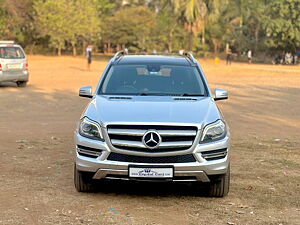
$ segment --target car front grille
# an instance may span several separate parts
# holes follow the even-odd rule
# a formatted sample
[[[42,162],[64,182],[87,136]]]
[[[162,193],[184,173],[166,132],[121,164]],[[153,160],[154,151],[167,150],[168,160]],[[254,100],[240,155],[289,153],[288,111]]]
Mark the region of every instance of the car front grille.
[[[108,125],[107,130],[111,143],[115,148],[122,150],[141,152],[150,152],[154,153],[161,152],[180,151],[189,149],[193,145],[197,132],[197,127],[189,126],[166,126],[144,125]],[[161,142],[157,148],[151,149],[144,145],[142,139],[144,135],[147,131],[154,131],[158,133],[161,138]]]
[[[130,155],[115,153],[110,153],[110,154],[107,159],[108,160],[122,162],[142,163],[185,163],[196,162],[196,160],[192,154],[182,155],[170,156],[154,157],[150,157],[138,156]]]

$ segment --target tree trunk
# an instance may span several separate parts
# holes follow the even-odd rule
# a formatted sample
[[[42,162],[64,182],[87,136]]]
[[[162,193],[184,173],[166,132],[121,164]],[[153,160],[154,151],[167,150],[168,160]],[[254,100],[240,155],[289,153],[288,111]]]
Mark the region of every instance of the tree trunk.
[[[189,43],[188,50],[191,51],[192,51],[193,47],[193,33],[191,30],[189,33]]]
[[[59,45],[58,48],[58,56],[61,56],[61,45]]]
[[[255,29],[255,43],[254,52],[258,51],[257,50],[258,42],[258,38],[259,34],[260,24],[258,23]]]
[[[108,41],[107,46],[108,53],[111,53],[111,43],[109,42]]]
[[[173,34],[175,27],[173,27],[170,32],[169,35],[169,41],[167,42],[168,52],[171,53],[172,52],[173,40]]]
[[[72,44],[73,56],[76,56],[77,55],[77,51],[76,47],[75,42],[70,43]]]
[[[218,45],[216,40],[214,39],[212,39],[212,41],[214,49],[214,56],[216,57],[218,54]]]
[[[82,45],[82,56],[85,56],[86,52],[85,53],[86,46],[86,42],[87,41],[83,40]]]
[[[203,23],[202,34],[202,43],[204,46],[205,42],[205,26]]]
[[[171,41],[167,43],[168,49],[168,53],[172,53],[172,41]]]

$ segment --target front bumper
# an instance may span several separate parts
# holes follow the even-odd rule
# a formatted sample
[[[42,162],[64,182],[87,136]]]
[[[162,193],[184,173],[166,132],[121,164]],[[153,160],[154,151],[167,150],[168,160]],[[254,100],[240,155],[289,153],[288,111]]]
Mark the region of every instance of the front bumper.
[[[90,139],[83,137],[76,132],[75,133],[76,147],[78,145],[101,150],[102,152],[100,156],[96,158],[93,158],[80,155],[76,149],[76,168],[81,171],[92,172],[94,173],[93,179],[116,179],[129,180],[128,173],[128,169],[129,165],[154,166],[158,166],[162,167],[167,166],[174,166],[174,176],[173,181],[195,181],[210,182],[209,175],[216,175],[225,174],[229,166],[230,152],[230,141],[229,132],[224,139],[211,143],[195,144],[188,152],[193,155],[197,162],[183,163],[141,163],[123,162],[107,160],[107,158],[111,152],[116,152],[111,150],[111,146],[105,142]],[[202,153],[218,149],[227,149],[227,154],[224,158],[213,160],[208,160],[204,159]],[[155,155],[152,153],[130,152],[126,152],[126,154],[137,155]],[[183,154],[180,152],[167,152],[169,153],[155,154],[162,156],[176,155]],[[199,142],[197,137],[194,142]]]

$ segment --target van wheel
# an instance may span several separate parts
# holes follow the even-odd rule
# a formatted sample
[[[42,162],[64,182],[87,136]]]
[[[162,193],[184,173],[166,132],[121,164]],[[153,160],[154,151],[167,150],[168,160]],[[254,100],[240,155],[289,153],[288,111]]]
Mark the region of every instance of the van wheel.
[[[25,87],[27,85],[27,81],[18,81],[17,84],[18,87]]]
[[[92,178],[93,174],[88,172],[79,171],[76,169],[76,165],[74,165],[74,183],[75,187],[78,192],[92,192],[96,190],[94,183]]]
[[[209,182],[207,189],[209,198],[210,197],[224,197],[228,194],[229,190],[230,182],[230,166],[225,174],[215,178],[211,180],[210,184]]]

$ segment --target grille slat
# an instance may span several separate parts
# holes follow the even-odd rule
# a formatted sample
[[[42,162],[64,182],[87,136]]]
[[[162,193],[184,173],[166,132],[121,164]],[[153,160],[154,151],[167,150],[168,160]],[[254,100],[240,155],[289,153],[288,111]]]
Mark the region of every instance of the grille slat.
[[[161,137],[162,142],[160,144],[157,148],[151,150],[151,152],[162,152],[188,150],[193,144],[195,138],[197,134],[197,127],[187,126],[174,126],[152,125],[108,125],[107,132],[110,138],[112,145],[117,148],[123,150],[135,151],[144,152],[149,152],[150,148],[149,150],[143,143],[142,139],[145,133],[152,130],[158,133]]]
[[[137,136],[143,136],[147,130],[137,129],[108,129],[108,134],[120,135]],[[196,131],[192,130],[155,130],[162,136],[194,136],[196,135]]]
[[[196,160],[192,154],[182,155],[171,156],[155,157],[150,157],[138,156],[130,155],[115,153],[110,153],[110,154],[107,159],[107,160],[123,162],[142,163],[185,163],[196,162]]]

